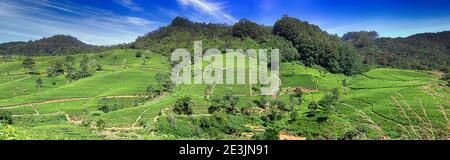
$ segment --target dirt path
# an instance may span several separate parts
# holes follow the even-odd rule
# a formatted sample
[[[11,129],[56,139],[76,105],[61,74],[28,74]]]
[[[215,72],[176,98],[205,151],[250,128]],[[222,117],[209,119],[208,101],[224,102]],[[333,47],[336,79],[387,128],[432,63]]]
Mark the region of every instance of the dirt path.
[[[155,104],[150,104],[150,107],[149,107],[140,114],[133,124],[132,127],[133,129],[139,122],[141,118],[142,120],[143,115],[149,110],[151,109],[151,106],[156,104],[158,103],[153,103]],[[167,97],[168,96],[164,95],[159,97],[158,97],[150,101],[151,102],[158,102]]]
[[[0,110],[3,109],[12,109],[22,107],[33,107],[33,105],[39,105],[55,103],[68,102],[86,100],[99,99],[104,98],[108,99],[121,98],[130,98],[141,97],[139,96],[130,95],[126,95],[124,96],[111,96],[101,97],[83,98],[67,98],[61,99],[49,100],[38,102],[26,103],[22,104],[12,105],[1,107],[0,106]]]
[[[144,127],[112,127],[110,128],[104,128],[104,130],[117,130],[121,131],[126,130],[137,130],[144,129]]]
[[[142,117],[147,111],[151,109],[151,107],[148,108],[141,113],[135,121],[132,126],[133,129],[139,122]]]
[[[165,109],[164,107],[161,111],[161,115],[157,115],[157,116],[153,118],[153,124],[155,124],[161,116],[165,116],[166,115],[166,111],[169,111],[171,109],[167,107]]]
[[[296,136],[291,133],[283,131],[281,133],[280,131],[279,138],[281,140],[307,140],[307,138],[306,137]]]
[[[30,114],[16,115],[12,115],[12,117],[18,117],[33,116],[51,116],[61,114],[61,112],[57,112],[55,113],[42,114],[36,115],[38,114]]]

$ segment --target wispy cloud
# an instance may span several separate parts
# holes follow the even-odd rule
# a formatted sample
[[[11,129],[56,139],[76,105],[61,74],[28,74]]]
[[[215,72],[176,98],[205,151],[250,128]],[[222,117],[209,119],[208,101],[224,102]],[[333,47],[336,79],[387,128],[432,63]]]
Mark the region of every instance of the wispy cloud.
[[[205,22],[206,21],[210,20],[207,18],[211,18],[213,21],[231,24],[237,22],[236,18],[224,12],[224,8],[222,4],[217,2],[214,2],[206,0],[176,0],[180,3],[179,4],[185,7],[191,7],[201,14],[201,15],[196,14],[198,13],[192,13],[189,15],[193,16],[189,18],[198,19],[205,19]],[[207,17],[204,16],[206,15]]]
[[[134,11],[142,11],[142,8],[132,0],[115,0],[116,3],[121,5]]]
[[[148,20],[144,18],[129,16],[118,15],[111,11],[87,6],[73,5],[68,2],[44,0],[20,0],[16,1],[0,1],[0,32],[2,36],[0,36],[0,42],[15,41],[24,41],[32,39],[37,39],[50,36],[57,34],[68,34],[74,36],[87,43],[102,45],[108,45],[129,42],[133,41],[136,37],[141,35],[162,25],[158,22]]]

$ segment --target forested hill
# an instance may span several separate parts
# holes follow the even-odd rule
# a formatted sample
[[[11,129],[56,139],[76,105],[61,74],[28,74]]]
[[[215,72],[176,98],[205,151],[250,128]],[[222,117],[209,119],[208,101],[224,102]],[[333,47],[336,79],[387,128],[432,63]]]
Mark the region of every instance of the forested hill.
[[[0,55],[27,55],[31,56],[38,55],[63,55],[84,52],[93,51],[95,47],[84,43],[75,38],[71,36],[63,35],[56,35],[51,37],[29,42],[13,42],[0,44]]]
[[[406,69],[434,70],[435,69],[448,70],[450,63],[450,31],[435,33],[423,33],[404,38],[379,38],[377,33],[373,31],[371,32],[362,31],[360,32],[350,32],[343,36],[343,40],[351,42],[360,52],[364,57],[364,63]]]
[[[202,40],[204,50],[211,48],[217,48],[225,52],[226,49],[269,49],[276,48],[280,49],[282,61],[299,61],[310,67],[323,68],[333,73],[342,73],[348,75],[361,73],[371,66],[377,66],[407,69],[418,69],[427,70],[444,69],[449,70],[450,60],[450,31],[438,33],[429,33],[419,34],[405,38],[380,38],[376,32],[350,32],[341,37],[329,34],[317,26],[292,17],[284,16],[272,26],[264,26],[244,19],[233,25],[198,23],[178,16],[168,25],[138,38],[131,44],[122,46],[129,46],[136,49],[149,49],[157,53],[168,56],[174,49],[183,48],[193,51],[193,41]],[[109,48],[107,47],[98,47],[86,44],[73,37],[64,35],[59,35],[28,42],[13,42],[0,44],[0,55],[61,55],[90,52],[100,48]]]
[[[174,49],[183,48],[193,51],[193,41],[199,40],[203,40],[203,49],[216,48],[224,50],[227,49],[269,49],[276,48],[280,49],[281,57],[283,61],[300,61],[309,66],[313,66],[326,69],[333,73],[342,73],[348,75],[360,73],[362,68],[361,64],[362,60],[358,55],[354,47],[343,42],[339,37],[326,33],[317,26],[304,22],[292,17],[285,16],[272,27],[264,26],[244,19],[231,26],[219,24],[214,24],[196,23],[184,18],[178,17],[173,20],[171,24],[138,38],[131,46],[134,48],[145,49],[149,49],[162,54],[169,55]]]

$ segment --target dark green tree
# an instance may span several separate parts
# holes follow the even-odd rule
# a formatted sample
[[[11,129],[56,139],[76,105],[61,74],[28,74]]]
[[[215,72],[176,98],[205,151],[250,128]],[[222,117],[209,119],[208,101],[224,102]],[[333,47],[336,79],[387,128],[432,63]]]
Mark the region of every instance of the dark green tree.
[[[268,108],[270,106],[270,102],[271,101],[267,100],[266,96],[260,96],[259,99],[253,101],[253,103],[255,103],[259,108],[264,109]]]
[[[191,115],[193,113],[192,110],[192,105],[191,98],[187,96],[177,100],[175,105],[174,108],[174,112],[179,115],[183,115],[181,114],[187,115]]]
[[[50,67],[47,68],[47,71],[48,77],[52,77],[59,76],[64,74],[64,66],[62,62],[58,61],[51,61],[50,63]]]
[[[10,111],[2,109],[0,109],[0,124],[11,124],[13,123],[12,114]]]
[[[101,130],[105,129],[107,124],[106,123],[103,119],[100,119],[95,122],[97,123],[95,123],[97,128]]]
[[[93,60],[89,57],[85,55],[81,58],[79,65],[80,63],[80,71],[78,73],[78,77],[81,78],[86,78],[91,76],[95,73],[95,69],[96,65],[95,61]]]
[[[295,106],[300,106],[303,102],[303,92],[301,91],[296,91],[295,93],[290,95],[289,97],[289,101],[291,104],[291,110],[293,110]]]
[[[143,54],[142,53],[141,51],[137,51],[135,54],[136,59],[137,58],[141,58]]]
[[[254,39],[258,39],[262,38],[265,34],[263,26],[261,26],[255,23],[245,19],[243,19],[234,25],[232,30],[234,36],[241,38],[249,37]]]
[[[35,82],[36,87],[37,87],[39,92],[40,92],[42,87],[43,87],[44,81],[40,78],[38,78]]]
[[[22,63],[23,67],[29,70],[31,72],[27,72],[30,74],[34,74],[35,70],[35,62],[33,58],[29,56],[27,56],[23,61]]]
[[[373,47],[375,46],[375,44],[374,40],[379,38],[379,34],[377,32],[373,31],[367,32],[369,31],[361,31],[359,32],[349,32],[343,35],[342,39],[345,41],[350,41],[356,48]]]
[[[347,75],[352,75],[360,73],[360,68],[362,61],[359,57],[357,52],[343,42],[339,37],[331,35],[322,30],[317,26],[298,20],[300,19],[285,16],[276,22],[273,28],[273,34],[283,37],[292,42],[293,46],[297,49],[300,54],[299,60],[303,62],[305,65],[310,67],[315,65],[319,65],[325,68],[332,73],[343,73]]]
[[[77,79],[78,79],[76,74],[75,63],[75,58],[69,55],[67,56],[66,56],[65,60],[64,65],[66,68],[66,74],[67,72],[66,78],[68,82],[71,82]]]
[[[229,114],[233,114],[237,113],[238,110],[237,105],[239,101],[239,97],[233,95],[231,91],[228,91],[222,98],[216,97],[212,98],[211,101],[211,105],[208,109],[209,113],[211,113],[223,111]]]
[[[279,100],[272,100],[271,103],[272,107],[276,108],[283,111],[289,111],[290,109],[283,101]]]
[[[310,101],[310,105],[309,103],[307,109],[308,107],[308,110],[307,117],[315,117],[317,113],[317,111],[319,107],[317,103],[318,102],[313,102],[315,101],[311,102]]]

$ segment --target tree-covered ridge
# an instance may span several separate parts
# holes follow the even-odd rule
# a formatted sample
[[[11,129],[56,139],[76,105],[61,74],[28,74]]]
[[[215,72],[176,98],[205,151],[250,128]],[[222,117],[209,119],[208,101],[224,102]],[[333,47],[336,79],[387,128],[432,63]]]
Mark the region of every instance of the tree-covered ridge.
[[[347,75],[353,75],[362,72],[361,60],[354,48],[342,42],[339,37],[327,33],[316,26],[292,17],[285,16],[276,22],[273,28],[273,34],[278,35],[285,38],[293,43],[294,47],[298,50],[299,56],[296,60],[302,61],[305,65],[310,66],[318,65],[323,67],[333,73],[343,73]]]
[[[406,38],[380,38],[376,31],[349,32],[342,37],[329,34],[317,26],[292,17],[284,16],[272,26],[264,26],[248,20],[243,19],[232,26],[224,24],[200,23],[191,21],[185,18],[177,17],[167,26],[158,29],[138,38],[133,43],[108,47],[112,48],[121,48],[148,49],[160,54],[168,56],[176,49],[183,48],[190,50],[193,54],[193,41],[202,41],[204,50],[211,48],[218,48],[224,53],[228,49],[268,49],[279,48],[284,62],[299,61],[308,66],[322,67],[333,73],[342,73],[348,75],[359,74],[369,66],[393,67],[394,68],[427,70],[440,69],[448,70],[450,62],[450,31],[438,33],[427,33],[414,35]],[[63,55],[93,51],[103,48],[85,44],[73,37],[64,35],[58,35],[48,38],[27,42],[13,42],[0,44],[0,55]]]
[[[221,49],[224,53],[226,49],[271,49],[276,48],[280,49],[281,59],[284,61],[300,61],[309,66],[319,65],[329,70],[334,73],[343,73],[348,75],[352,75],[360,72],[360,60],[352,46],[344,44],[338,37],[330,35],[322,30],[318,27],[287,16],[277,22],[274,27],[265,26],[257,24],[248,20],[241,20],[233,26],[217,24],[196,23],[184,18],[178,17],[174,19],[170,25],[166,26],[137,39],[131,46],[135,48],[146,49],[150,49],[157,53],[168,55],[177,48],[185,48],[193,51],[193,42],[199,40],[203,40],[203,49],[214,48]]]
[[[386,66],[390,67],[406,69],[418,69],[422,70],[445,69],[450,65],[450,31],[435,33],[427,33],[419,34],[404,38],[379,38],[378,33],[374,32],[360,31],[362,32],[350,32],[343,36],[343,40],[351,42],[361,53],[364,57],[364,63],[374,65]]]
[[[34,41],[24,42],[12,42],[8,43],[0,44],[0,55],[25,55],[29,56],[42,55],[62,55],[78,53],[83,52],[93,51],[96,47],[86,44],[71,36],[65,35],[56,35],[54,36]]]

